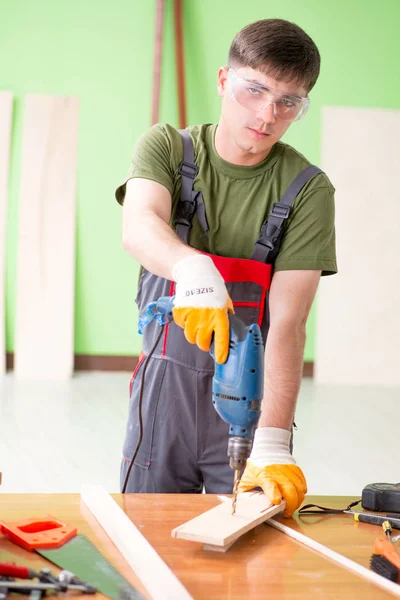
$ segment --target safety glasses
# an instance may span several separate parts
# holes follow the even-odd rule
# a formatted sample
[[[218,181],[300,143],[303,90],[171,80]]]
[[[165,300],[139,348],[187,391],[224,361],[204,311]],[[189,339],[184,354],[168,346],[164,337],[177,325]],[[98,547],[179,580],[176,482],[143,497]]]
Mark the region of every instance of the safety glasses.
[[[290,122],[298,121],[304,117],[308,109],[310,102],[308,97],[303,97],[287,94],[283,94],[275,89],[263,86],[260,84],[241,78],[232,67],[228,67],[228,77],[230,84],[231,96],[240,104],[246,108],[255,112],[259,112],[271,104],[274,106],[274,113],[276,118]]]

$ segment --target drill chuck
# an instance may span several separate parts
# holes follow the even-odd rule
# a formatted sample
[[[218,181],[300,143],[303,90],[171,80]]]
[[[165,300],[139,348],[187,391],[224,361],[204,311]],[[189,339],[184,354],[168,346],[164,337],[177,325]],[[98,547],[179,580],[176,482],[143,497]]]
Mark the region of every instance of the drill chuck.
[[[252,438],[247,437],[231,436],[228,442],[228,452],[227,452],[231,469],[236,470],[244,470],[247,460],[250,455],[251,450],[252,446]]]

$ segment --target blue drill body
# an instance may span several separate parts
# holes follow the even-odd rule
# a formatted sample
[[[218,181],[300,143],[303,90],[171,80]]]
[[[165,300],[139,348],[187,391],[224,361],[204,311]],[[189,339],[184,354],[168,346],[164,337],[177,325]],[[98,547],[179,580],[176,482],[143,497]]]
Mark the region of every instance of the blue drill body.
[[[215,371],[213,379],[213,402],[218,413],[230,426],[229,434],[253,438],[254,429],[258,422],[260,415],[260,405],[263,395],[263,344],[260,329],[256,323],[247,328],[241,320],[234,315],[230,315],[230,337],[229,354],[227,360],[224,364],[215,363]],[[210,353],[215,359],[212,345]]]
[[[250,454],[255,430],[261,414],[261,403],[263,396],[264,348],[260,328],[256,323],[247,327],[239,318],[234,315],[230,314],[230,338],[228,358],[224,364],[215,363],[215,369],[212,388],[212,399],[214,407],[223,420],[229,424],[229,432],[228,453],[231,469],[240,470],[244,469],[247,459]],[[139,333],[143,333],[144,327],[154,319],[161,325],[165,324],[173,320],[173,306],[174,296],[162,297],[156,302],[151,303],[139,320]],[[213,343],[210,352],[215,361]]]

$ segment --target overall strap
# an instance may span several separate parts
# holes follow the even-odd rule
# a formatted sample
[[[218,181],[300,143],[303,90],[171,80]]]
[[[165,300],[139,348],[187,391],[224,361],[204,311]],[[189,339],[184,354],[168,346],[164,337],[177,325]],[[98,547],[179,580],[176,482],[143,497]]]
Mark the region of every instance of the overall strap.
[[[178,172],[181,176],[181,191],[174,224],[176,233],[183,242],[188,244],[191,230],[193,217],[197,212],[197,217],[205,233],[208,231],[208,225],[206,217],[204,201],[202,195],[202,193],[193,189],[194,181],[199,171],[199,169],[195,163],[193,143],[188,130],[177,130],[182,137],[183,147],[183,159],[178,168]]]
[[[311,164],[298,174],[286,191],[279,202],[273,204],[270,214],[269,219],[263,223],[258,241],[256,243],[251,259],[271,264],[275,261],[279,251],[285,221],[288,219],[291,207],[296,197],[306,184],[317,174],[322,173],[321,169]]]

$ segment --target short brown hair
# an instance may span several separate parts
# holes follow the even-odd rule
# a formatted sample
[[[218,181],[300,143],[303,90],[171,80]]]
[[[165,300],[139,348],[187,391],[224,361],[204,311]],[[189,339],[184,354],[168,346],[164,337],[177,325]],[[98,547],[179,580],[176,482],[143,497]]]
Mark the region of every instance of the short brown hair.
[[[317,47],[311,38],[296,24],[280,19],[266,19],[257,21],[246,26],[236,35],[231,45],[229,52],[228,65],[247,66],[261,71],[279,80],[294,80],[305,87],[309,92],[315,84],[319,75],[320,67],[320,55]]]

